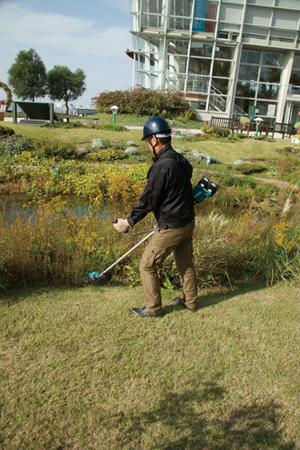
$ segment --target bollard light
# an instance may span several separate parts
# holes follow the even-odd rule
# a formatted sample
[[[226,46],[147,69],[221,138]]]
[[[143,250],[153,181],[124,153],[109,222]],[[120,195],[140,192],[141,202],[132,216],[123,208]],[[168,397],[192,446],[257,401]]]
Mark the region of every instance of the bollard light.
[[[256,131],[255,136],[258,137],[260,133],[260,125],[262,121],[263,123],[263,119],[259,117],[258,117],[254,119],[256,123]]]
[[[113,105],[110,109],[112,112],[112,124],[115,125],[117,121],[117,113],[119,109],[119,107],[117,105]]]

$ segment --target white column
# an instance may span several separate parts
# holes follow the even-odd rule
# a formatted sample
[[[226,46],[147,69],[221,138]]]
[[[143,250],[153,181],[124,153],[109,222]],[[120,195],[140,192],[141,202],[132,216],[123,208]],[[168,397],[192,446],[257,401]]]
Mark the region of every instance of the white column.
[[[278,97],[278,101],[276,117],[276,122],[283,123],[285,105],[288,92],[289,82],[294,60],[294,52],[292,51],[286,54],[284,61],[284,66],[282,70],[280,84],[281,84],[279,93]]]
[[[168,22],[169,4],[169,0],[162,0],[161,21],[161,28],[163,35],[159,40],[158,55],[159,53],[158,72],[158,89],[165,90],[166,85],[165,80],[167,73],[167,32]]]

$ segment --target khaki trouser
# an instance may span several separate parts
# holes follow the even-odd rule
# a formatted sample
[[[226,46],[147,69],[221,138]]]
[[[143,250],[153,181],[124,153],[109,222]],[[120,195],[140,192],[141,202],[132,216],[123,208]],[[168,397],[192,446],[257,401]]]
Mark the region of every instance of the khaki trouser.
[[[157,270],[169,254],[173,251],[174,253],[176,264],[181,280],[183,291],[184,300],[187,307],[192,308],[196,307],[197,287],[196,275],[193,260],[193,246],[192,241],[194,225],[194,221],[185,226],[174,229],[157,229],[154,233],[142,256],[140,264],[140,270],[141,280],[144,288],[146,308],[150,311],[156,311],[160,309],[162,304],[159,280]]]

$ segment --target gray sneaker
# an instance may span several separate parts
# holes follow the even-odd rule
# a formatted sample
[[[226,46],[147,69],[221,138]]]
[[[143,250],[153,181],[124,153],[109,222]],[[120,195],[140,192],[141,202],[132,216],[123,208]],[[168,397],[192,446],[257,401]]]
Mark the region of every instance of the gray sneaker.
[[[160,310],[154,312],[146,310],[146,306],[143,307],[135,307],[131,309],[131,313],[134,315],[137,315],[143,318],[148,317],[154,317],[154,318],[163,316],[163,312],[161,308]]]

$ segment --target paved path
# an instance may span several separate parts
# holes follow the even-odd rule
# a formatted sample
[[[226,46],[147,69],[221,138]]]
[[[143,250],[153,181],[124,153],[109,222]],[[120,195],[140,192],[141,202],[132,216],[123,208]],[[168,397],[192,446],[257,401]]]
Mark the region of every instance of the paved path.
[[[180,133],[180,135],[189,135],[204,134],[204,132],[202,130],[198,129],[180,128],[172,128],[172,129],[174,136],[175,137],[176,137],[176,133]],[[125,124],[125,128],[129,130],[138,130],[142,131],[143,130],[143,126],[126,126]]]

